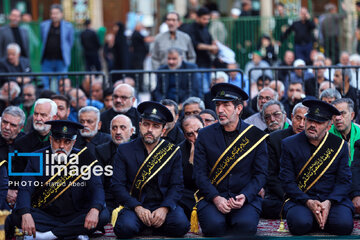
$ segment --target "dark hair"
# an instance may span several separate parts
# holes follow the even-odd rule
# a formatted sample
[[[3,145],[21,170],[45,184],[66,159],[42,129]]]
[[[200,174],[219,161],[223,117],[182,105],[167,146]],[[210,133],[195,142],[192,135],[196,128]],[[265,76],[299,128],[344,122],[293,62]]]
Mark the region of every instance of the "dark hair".
[[[190,119],[194,118],[199,120],[204,127],[204,123],[202,119],[199,115],[190,115],[185,117],[181,120],[181,128],[183,132],[185,132],[184,129],[183,125],[185,121],[188,121],[186,120]]]
[[[347,103],[349,111],[352,112],[354,112],[354,101],[352,99],[348,98],[339,98],[341,99],[337,99],[332,102],[332,106],[333,104],[334,106],[338,104],[345,103]]]
[[[166,14],[166,20],[169,14],[175,14],[177,17],[178,22],[180,20],[180,16],[177,12],[173,11],[169,12]]]
[[[214,117],[215,120],[217,120],[217,116],[215,112],[213,110],[209,109],[204,109],[206,110],[202,110],[199,114],[201,116],[203,114],[209,114],[213,117]]]
[[[49,98],[52,100],[58,100],[65,101],[67,109],[68,108],[70,107],[70,103],[69,98],[63,95],[53,95]]]
[[[44,90],[39,94],[39,98],[49,98],[54,95],[56,94],[56,93],[50,90]]]
[[[108,96],[113,94],[113,90],[115,89],[112,88],[106,88],[103,92],[103,99],[104,99]]]
[[[163,105],[166,106],[173,106],[174,108],[175,115],[178,115],[179,113],[178,104],[174,101],[170,99],[163,99],[159,102]]]
[[[200,17],[204,15],[210,15],[210,10],[209,12],[208,8],[202,7],[198,9],[196,13],[198,17]]]
[[[90,25],[91,24],[91,20],[90,19],[86,19],[84,22],[84,26],[86,27]]]
[[[63,8],[61,4],[52,4],[50,8],[50,12],[52,9],[57,9],[61,11],[62,12],[63,12]]]

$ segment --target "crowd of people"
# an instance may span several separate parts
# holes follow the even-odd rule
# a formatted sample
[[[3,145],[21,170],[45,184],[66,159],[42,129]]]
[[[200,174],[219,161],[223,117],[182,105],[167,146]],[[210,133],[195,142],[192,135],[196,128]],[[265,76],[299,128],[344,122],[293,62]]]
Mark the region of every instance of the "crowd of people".
[[[260,218],[285,218],[292,234],[301,235],[320,230],[339,235],[350,235],[354,227],[353,216],[360,213],[360,157],[359,96],[358,89],[360,55],[339,52],[339,65],[334,68],[316,68],[331,65],[329,55],[312,49],[303,33],[304,28],[312,30],[314,26],[306,9],[301,8],[299,21],[293,23],[282,37],[283,41],[291,31],[295,31],[295,51],[287,50],[280,66],[294,67],[276,72],[250,69],[269,66],[269,54],[263,54],[261,50],[254,52],[243,73],[237,63],[218,53],[225,49],[207,28],[212,13],[206,8],[199,8],[193,14],[196,20],[192,23],[180,25],[180,15],[175,12],[167,13],[165,23],[168,29],[155,37],[150,51],[152,68],[170,71],[156,76],[157,83],[148,101],[142,101],[138,95],[145,89],[136,88],[145,79],[131,75],[114,78],[110,88],[102,77],[91,75],[85,76],[79,87],[73,87],[71,78],[56,79],[58,88],[52,89],[49,78],[43,78],[43,88],[34,85],[32,78],[17,77],[16,73],[29,71],[27,41],[19,24],[20,12],[15,9],[11,11],[7,37],[11,38],[4,49],[5,54],[0,69],[7,69],[15,74],[3,82],[0,91],[1,132],[0,141],[0,174],[0,209],[12,211],[5,223],[6,236],[11,240],[15,227],[20,228],[26,239],[87,239],[96,231],[104,232],[104,225],[111,223],[117,238],[129,238],[137,236],[149,228],[155,236],[182,237],[189,231],[196,232],[200,229],[205,236],[255,235]],[[41,24],[43,71],[66,72],[70,63],[73,32],[71,24],[63,20],[63,9],[55,3],[50,10],[50,19]],[[86,51],[87,70],[99,70],[98,52],[100,45],[87,20],[86,29],[81,36],[83,46],[96,51]],[[125,47],[124,25],[118,23],[117,27],[118,35],[113,48],[123,52]],[[146,42],[139,25],[132,41],[141,53],[145,45],[135,44],[141,39]],[[112,65],[128,68],[126,55],[117,55]],[[201,73],[202,69],[212,68],[216,64],[226,68],[228,72],[218,71]],[[248,5],[249,1],[243,1],[243,14],[257,14]],[[136,68],[141,69],[143,55],[139,54],[135,62]],[[178,69],[199,71],[194,73],[176,73]],[[266,37],[262,41],[266,46],[272,40]],[[304,68],[308,65],[314,66],[315,70]],[[57,167],[55,172],[49,173],[51,167]],[[324,40],[333,37],[324,33]],[[335,10],[329,5],[329,14]],[[233,15],[241,15],[235,9]]]

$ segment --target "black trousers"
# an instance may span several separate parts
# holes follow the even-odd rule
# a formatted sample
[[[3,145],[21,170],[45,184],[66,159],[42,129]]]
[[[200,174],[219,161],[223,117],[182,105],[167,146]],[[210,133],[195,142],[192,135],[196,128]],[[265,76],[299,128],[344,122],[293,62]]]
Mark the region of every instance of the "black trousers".
[[[95,229],[89,230],[84,227],[85,220],[88,210],[80,211],[68,216],[64,217],[59,217],[53,216],[39,209],[31,209],[31,214],[34,220],[35,224],[36,231],[43,232],[52,231],[54,235],[61,239],[76,239],[78,235],[89,235],[96,231],[96,230],[101,229],[109,222],[110,216],[108,211],[105,207],[99,214],[99,220],[97,225]],[[15,226],[21,228],[22,215],[14,213],[7,217],[5,225],[6,234],[9,238],[13,234]]]

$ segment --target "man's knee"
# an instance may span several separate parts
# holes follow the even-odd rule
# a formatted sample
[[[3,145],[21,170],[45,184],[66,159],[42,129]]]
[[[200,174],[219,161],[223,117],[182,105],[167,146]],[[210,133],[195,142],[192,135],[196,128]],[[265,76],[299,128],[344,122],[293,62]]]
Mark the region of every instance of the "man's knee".
[[[303,235],[309,233],[312,229],[313,225],[313,221],[312,218],[303,217],[299,217],[299,215],[290,213],[288,213],[286,219],[287,219],[287,223],[290,231],[293,235]]]
[[[343,218],[339,219],[335,222],[328,221],[328,223],[326,227],[329,233],[336,235],[349,235],[352,233],[353,229],[353,225],[354,225],[352,216],[348,218]]]
[[[206,221],[200,223],[201,228],[204,235],[209,237],[214,236],[222,236],[226,235],[226,222],[224,218],[219,219],[213,218],[208,218],[210,219],[206,219]]]
[[[114,232],[118,238],[125,239],[134,237],[139,231],[138,227],[133,222],[129,221],[120,221],[118,220],[115,225],[114,230]]]
[[[258,221],[255,220],[250,218],[242,218],[244,219],[240,219],[234,222],[234,224],[232,227],[232,232],[236,234],[247,235],[255,235],[257,231],[257,227]]]

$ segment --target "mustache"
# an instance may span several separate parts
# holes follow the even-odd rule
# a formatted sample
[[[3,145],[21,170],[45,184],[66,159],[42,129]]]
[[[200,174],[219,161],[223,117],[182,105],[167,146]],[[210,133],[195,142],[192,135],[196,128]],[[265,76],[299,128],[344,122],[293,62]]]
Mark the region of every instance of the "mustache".
[[[309,127],[308,130],[311,130],[317,132],[315,127]]]
[[[44,124],[44,122],[42,121],[34,121],[35,124]]]
[[[273,126],[274,125],[279,125],[279,122],[275,121],[273,123],[272,121],[269,125],[269,127]]]
[[[153,134],[149,133],[145,133],[147,134],[144,134],[144,137],[149,136],[153,136],[151,137],[155,138]]]
[[[84,130],[91,131],[88,127],[85,127],[80,131],[84,132]]]

